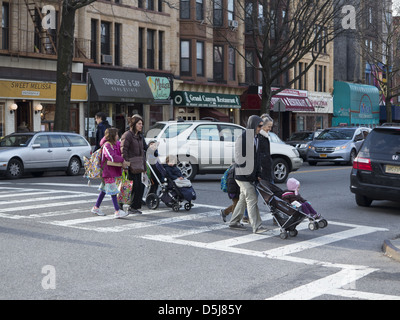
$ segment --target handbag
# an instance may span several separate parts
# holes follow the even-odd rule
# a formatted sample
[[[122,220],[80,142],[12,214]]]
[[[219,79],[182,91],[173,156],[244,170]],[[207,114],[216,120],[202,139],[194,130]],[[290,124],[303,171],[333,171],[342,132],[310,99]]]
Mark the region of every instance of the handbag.
[[[146,171],[144,159],[143,155],[139,156],[137,156],[130,158],[129,157],[130,167],[130,171],[134,174],[141,173]]]
[[[117,183],[119,192],[117,196],[118,203],[126,204],[130,204],[131,200],[130,197],[132,189],[133,181],[129,180],[125,171],[123,171],[122,176],[118,178],[119,182]]]

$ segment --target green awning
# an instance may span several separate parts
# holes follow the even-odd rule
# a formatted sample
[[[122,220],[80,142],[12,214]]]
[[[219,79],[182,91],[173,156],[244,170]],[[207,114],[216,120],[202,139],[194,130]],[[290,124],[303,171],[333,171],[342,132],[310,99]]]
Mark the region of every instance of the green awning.
[[[179,91],[175,91],[172,95],[175,106],[199,107],[214,108],[241,108],[239,96],[235,95],[209,93],[201,92]]]

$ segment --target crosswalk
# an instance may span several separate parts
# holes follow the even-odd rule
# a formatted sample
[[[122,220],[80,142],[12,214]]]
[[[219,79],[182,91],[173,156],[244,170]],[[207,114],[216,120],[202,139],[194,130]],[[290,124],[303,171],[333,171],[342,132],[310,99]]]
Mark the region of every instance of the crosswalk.
[[[219,216],[220,206],[196,203],[190,211],[183,210],[176,212],[161,204],[158,210],[144,210],[142,215],[129,216],[123,219],[114,219],[112,201],[106,197],[101,208],[109,215],[103,216],[95,216],[89,212],[97,198],[98,193],[97,188],[88,188],[88,192],[74,190],[73,185],[37,183],[22,184],[1,182],[0,187],[0,219],[29,219],[35,222],[63,228],[73,228],[87,232],[112,233],[133,231],[132,236],[148,240],[209,250],[214,250],[234,254],[252,256],[273,261],[285,261],[304,265],[319,266],[333,270],[332,274],[303,286],[278,294],[267,299],[312,299],[324,295],[340,296],[347,298],[376,299],[391,299],[400,300],[400,296],[363,292],[347,288],[356,281],[378,270],[367,266],[330,261],[322,261],[306,255],[298,255],[338,242],[378,232],[388,231],[387,229],[333,221],[329,221],[329,228],[315,231],[308,230],[308,222],[301,223],[297,228],[300,234],[296,238],[285,240],[279,238],[280,230],[272,224],[268,209],[261,213],[268,231],[260,235],[249,232],[238,231],[229,229],[228,224],[224,224]]]

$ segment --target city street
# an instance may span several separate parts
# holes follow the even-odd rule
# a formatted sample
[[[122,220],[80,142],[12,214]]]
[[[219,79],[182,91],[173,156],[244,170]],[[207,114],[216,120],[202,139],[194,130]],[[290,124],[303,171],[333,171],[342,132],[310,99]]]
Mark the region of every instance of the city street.
[[[40,178],[29,176],[13,181],[0,178],[0,266],[1,274],[0,299],[124,299],[167,300],[171,299],[208,300],[320,299],[324,300],[339,299],[400,299],[400,263],[382,254],[382,246],[384,239],[394,239],[400,235],[400,204],[385,201],[374,202],[370,208],[359,208],[349,190],[350,166],[323,164],[312,167],[305,163],[299,171],[289,174],[301,182],[300,192],[329,223],[326,228],[313,231],[308,230],[308,220],[298,226],[298,236],[282,240],[267,208],[260,197],[259,202],[264,226],[270,230],[262,235],[252,234],[249,224],[246,231],[231,230],[220,218],[219,209],[230,205],[230,200],[220,189],[220,175],[198,175],[193,185],[198,197],[192,210],[175,212],[161,203],[157,210],[152,211],[143,206],[143,215],[130,215],[123,219],[114,219],[111,198],[106,197],[102,207],[106,217],[95,216],[89,212],[98,195],[96,182],[90,187],[82,176],[68,177],[62,172],[47,174]]]

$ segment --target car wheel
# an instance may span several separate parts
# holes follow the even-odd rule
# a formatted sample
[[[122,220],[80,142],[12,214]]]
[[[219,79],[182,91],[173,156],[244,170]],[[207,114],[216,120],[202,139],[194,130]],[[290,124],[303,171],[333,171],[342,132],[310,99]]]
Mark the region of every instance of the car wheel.
[[[23,165],[21,161],[17,159],[11,159],[8,164],[8,166],[6,172],[6,177],[10,179],[17,179],[21,177],[22,177],[24,170]]]
[[[79,159],[75,157],[74,157],[70,160],[66,173],[68,174],[66,175],[74,176],[78,175],[80,171],[81,167],[81,164]]]
[[[355,198],[356,202],[358,206],[367,207],[369,207],[371,204],[373,200],[367,197],[357,194],[356,193]]]
[[[355,149],[352,149],[350,154],[350,158],[348,163],[349,165],[353,165],[353,163],[357,155],[357,153]]]
[[[287,163],[284,159],[280,158],[277,158],[273,160],[273,167],[274,181],[277,183],[284,183],[286,180],[289,174],[289,167]]]
[[[178,162],[177,166],[181,171],[183,176],[188,179],[191,180],[193,180],[196,175],[198,170],[197,165],[192,164],[190,161],[183,160],[185,161],[179,161],[179,164]]]

